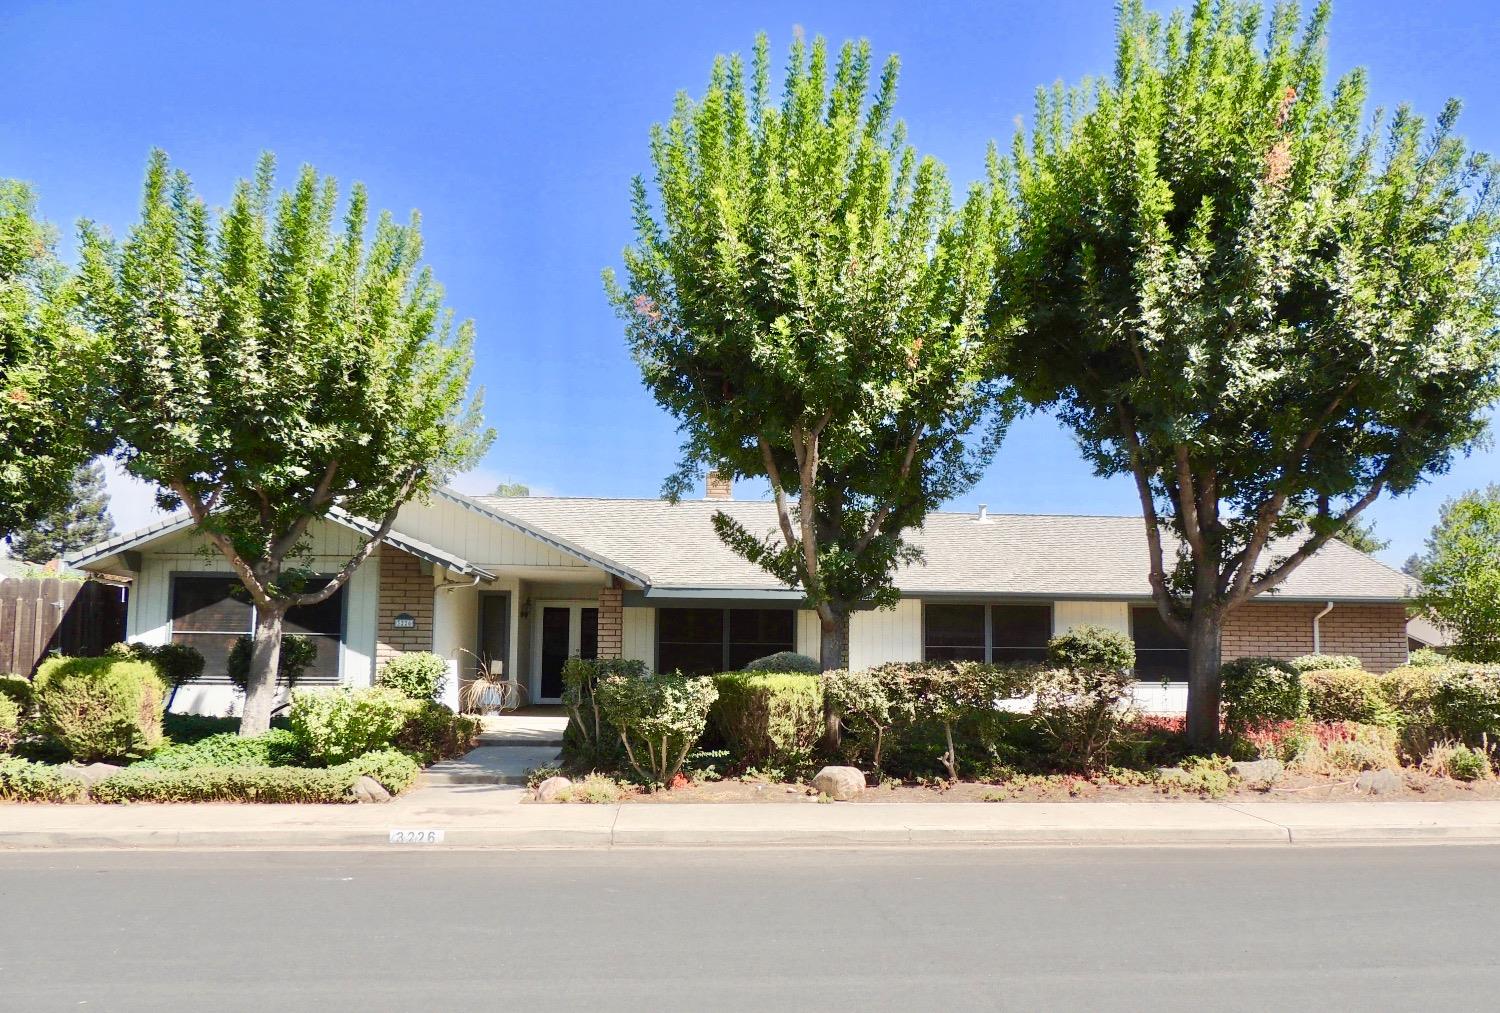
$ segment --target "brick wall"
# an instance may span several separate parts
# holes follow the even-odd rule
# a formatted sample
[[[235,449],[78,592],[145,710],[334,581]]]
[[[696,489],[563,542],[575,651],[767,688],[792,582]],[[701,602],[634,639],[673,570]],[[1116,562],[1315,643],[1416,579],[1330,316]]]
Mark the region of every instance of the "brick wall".
[[[1337,605],[1320,621],[1322,653],[1355,655],[1369,672],[1383,672],[1404,664],[1407,659],[1406,610],[1401,605]],[[1223,628],[1222,651],[1224,660],[1247,656],[1294,657],[1313,652],[1313,618],[1327,606],[1319,603],[1265,603],[1245,605],[1231,613]]]
[[[388,546],[382,546],[379,551],[379,604],[376,661],[377,669],[392,657],[403,652],[431,650],[433,645],[433,619],[434,583],[431,575],[423,572],[421,561],[414,556]],[[396,629],[394,621],[396,616],[402,613],[410,614],[416,621],[413,629]]]
[[[623,657],[623,589],[617,586],[600,588],[598,604],[597,656],[602,659],[614,659]]]

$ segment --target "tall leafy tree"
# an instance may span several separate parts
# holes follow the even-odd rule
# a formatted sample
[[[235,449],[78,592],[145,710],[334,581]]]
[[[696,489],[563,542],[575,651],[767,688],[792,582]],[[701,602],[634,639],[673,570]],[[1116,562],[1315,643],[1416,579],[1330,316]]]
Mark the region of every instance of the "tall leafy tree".
[[[1144,514],[1152,595],[1166,623],[1186,638],[1189,654],[1188,735],[1201,746],[1218,737],[1220,630],[1231,611],[1279,587],[1300,564],[1351,525],[1380,494],[1407,492],[1482,434],[1484,409],[1497,395],[1496,189],[1494,165],[1453,133],[1459,106],[1451,102],[1431,126],[1407,109],[1364,126],[1365,75],[1356,69],[1325,90],[1326,3],[1304,23],[1296,3],[1280,4],[1266,19],[1256,3],[1204,0],[1163,20],[1129,0],[1120,7],[1115,74],[1079,89],[1041,92],[1033,132],[1016,137],[1014,177],[1018,230],[1001,235],[1006,252],[991,320],[1003,366],[1034,403],[1055,408],[1100,474],[1133,476]]]
[[[76,469],[68,498],[30,524],[12,533],[10,537],[10,550],[15,557],[34,563],[46,563],[107,539],[114,533],[114,525],[109,513],[109,497],[105,487],[105,475],[102,463],[94,462]]]
[[[517,482],[500,482],[491,495],[504,498],[529,497],[531,492],[527,485]]]
[[[75,470],[93,456],[100,442],[89,423],[100,344],[85,327],[77,310],[76,287],[55,255],[55,232],[37,217],[35,197],[26,183],[0,179],[0,539],[67,503]]]
[[[768,481],[776,504],[777,529],[751,531],[720,510],[713,523],[725,544],[791,587],[800,588],[821,620],[821,662],[827,670],[844,664],[851,612],[894,603],[893,573],[918,555],[905,537],[934,506],[972,486],[999,439],[1004,413],[995,411],[997,385],[987,378],[981,319],[992,285],[992,234],[1006,208],[994,190],[976,186],[955,211],[944,171],[934,159],[918,157],[893,113],[898,65],[891,56],[872,90],[869,43],[844,43],[832,65],[824,40],[794,40],[779,102],[771,96],[768,44],[759,37],[748,74],[739,56],[717,59],[702,99],[679,96],[671,119],[651,132],[655,204],[643,179],[633,182],[636,244],[624,252],[628,283],[605,279],[647,386],[684,432],[680,470],[665,484],[674,499],[704,470]]]
[[[1336,536],[1342,541],[1361,552],[1372,554],[1382,551],[1390,545],[1390,540],[1379,537],[1373,521],[1353,520]]]
[[[1425,615],[1454,636],[1453,654],[1461,659],[1483,662],[1500,662],[1500,484],[1492,484],[1483,490],[1471,491],[1444,504],[1415,569],[1424,586],[1418,603]]]
[[[241,734],[258,734],[268,726],[286,611],[325,600],[344,584],[389,530],[401,506],[476,459],[491,439],[468,392],[473,336],[470,322],[455,326],[429,270],[421,265],[422,246],[416,214],[403,226],[384,213],[370,229],[365,190],[354,185],[340,226],[335,182],[304,166],[290,190],[275,194],[273,157],[264,155],[253,180],[240,181],[226,210],[211,215],[186,176],[157,151],[149,161],[140,220],[122,245],[115,245],[89,224],[83,228],[83,274],[90,314],[114,342],[112,422],[129,472],[158,486],[163,507],[188,509],[198,529],[239,577],[255,606],[257,620]],[[371,531],[326,584],[308,579],[309,526],[337,508],[368,521]]]

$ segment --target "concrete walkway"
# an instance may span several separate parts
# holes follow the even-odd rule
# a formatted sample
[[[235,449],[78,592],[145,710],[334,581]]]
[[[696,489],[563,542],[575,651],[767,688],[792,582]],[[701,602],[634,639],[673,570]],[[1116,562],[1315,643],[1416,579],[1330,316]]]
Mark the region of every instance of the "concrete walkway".
[[[485,785],[421,788],[387,805],[0,805],[0,849],[127,848],[429,847],[391,843],[393,831],[421,831],[424,842],[442,836],[436,846],[467,848],[533,848],[671,846],[1150,845],[1244,845],[1500,843],[1500,802],[1214,803],[1210,802],[1078,803],[685,804],[519,805],[525,789]]]
[[[566,716],[529,713],[483,717],[479,746],[461,758],[438,763],[424,771],[421,783],[426,786],[478,785],[525,785],[527,772],[536,767],[551,765],[557,763],[567,721]]]

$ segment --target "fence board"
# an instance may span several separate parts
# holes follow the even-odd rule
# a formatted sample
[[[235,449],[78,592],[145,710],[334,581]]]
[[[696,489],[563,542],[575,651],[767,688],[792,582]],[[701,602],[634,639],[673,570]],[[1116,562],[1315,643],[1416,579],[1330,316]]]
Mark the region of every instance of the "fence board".
[[[8,578],[0,581],[0,671],[30,675],[47,654],[55,652],[72,655],[98,656],[112,644],[125,639],[125,588],[93,581],[68,581],[50,578]]]

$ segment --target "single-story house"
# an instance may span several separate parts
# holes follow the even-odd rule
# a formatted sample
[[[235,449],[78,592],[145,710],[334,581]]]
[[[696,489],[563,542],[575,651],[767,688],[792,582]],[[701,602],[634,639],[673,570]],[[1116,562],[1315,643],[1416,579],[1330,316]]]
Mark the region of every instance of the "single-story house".
[[[468,496],[446,489],[404,508],[376,552],[328,602],[289,614],[288,630],[315,637],[320,651],[303,684],[369,684],[382,662],[403,651],[432,650],[449,661],[448,703],[457,703],[460,679],[484,661],[527,686],[532,703],[559,700],[562,662],[571,655],[638,659],[654,670],[720,672],[780,650],[818,655],[818,622],[797,594],[725,548],[712,528],[712,515],[722,509],[755,531],[776,529],[773,504],[732,499],[727,483],[711,483],[706,499],[679,502],[639,499]],[[1137,645],[1138,699],[1150,711],[1182,710],[1186,646],[1164,626],[1149,598],[1146,541],[1139,516],[994,515],[981,508],[977,513],[935,512],[914,539],[926,558],[898,573],[901,601],[892,609],[859,612],[852,618],[849,665],[857,669],[885,662],[945,658],[1008,660],[1040,659],[1050,637],[1079,623],[1099,624],[1130,634]],[[191,643],[208,658],[204,679],[178,694],[179,707],[205,713],[228,712],[237,700],[223,673],[229,645],[253,628],[253,611],[222,559],[196,536],[187,517],[175,517],[91,547],[70,560],[86,570],[131,576],[127,637],[133,641]],[[1332,542],[1297,570],[1277,591],[1234,612],[1224,632],[1224,656],[1293,656],[1318,651],[1356,655],[1374,672],[1404,664],[1408,653],[1406,601],[1413,589],[1407,576],[1339,542]],[[353,552],[370,523],[339,513],[311,530],[312,567],[331,573]]]

